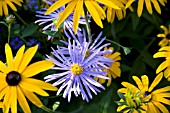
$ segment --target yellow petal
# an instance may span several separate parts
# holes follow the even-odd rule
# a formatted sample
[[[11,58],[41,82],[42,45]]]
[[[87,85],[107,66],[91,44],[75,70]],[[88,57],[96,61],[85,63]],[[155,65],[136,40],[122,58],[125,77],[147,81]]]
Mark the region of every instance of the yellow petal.
[[[117,92],[126,93],[127,91],[127,89],[125,88],[120,88],[120,90],[119,88]]]
[[[4,97],[3,103],[5,106],[5,113],[8,113],[10,106],[11,102],[10,99],[11,91],[11,87],[10,86],[6,86],[10,88],[8,89],[10,90],[6,91],[6,93]]]
[[[118,6],[111,1],[109,0],[94,0],[105,5],[111,7],[115,9],[120,9],[119,6]],[[115,1],[117,4],[122,5],[121,2],[117,1]],[[86,2],[86,1],[85,0],[85,2]]]
[[[123,106],[119,106],[117,109],[117,112],[120,112],[124,109],[128,107],[127,105],[121,105]]]
[[[43,89],[48,90],[57,91],[57,89],[54,85],[53,87],[50,83],[43,82],[45,81],[37,80],[32,78],[29,78],[22,80],[27,83],[35,85],[40,88]]]
[[[165,71],[164,70],[164,74],[165,78],[168,78],[170,75],[170,67],[167,67]]]
[[[166,38],[166,34],[158,34],[157,37],[162,38]]]
[[[23,56],[23,57],[18,70],[19,73],[22,73],[31,60],[35,54],[38,48],[38,45],[37,45],[33,47],[32,47],[27,50]]]
[[[74,33],[77,34],[78,24],[80,18],[83,8],[83,0],[78,1],[80,0],[78,0],[76,6],[74,13],[73,22],[74,26],[73,24]]]
[[[149,13],[152,14],[152,10],[151,1],[149,0],[145,0],[146,7]]]
[[[149,80],[147,76],[145,75],[144,75],[141,77],[143,85],[143,90],[146,91],[148,90],[149,82]]]
[[[6,15],[8,15],[8,10],[7,5],[4,1],[3,3],[3,8],[5,16]]]
[[[126,4],[125,9],[129,7],[133,2],[136,2],[133,0],[128,0],[128,2]]]
[[[22,77],[25,77],[23,78],[27,77],[31,77],[41,72],[43,72],[47,70],[48,70],[54,66],[53,62],[46,60],[42,60],[44,61],[39,61],[32,64],[25,68],[25,69],[22,74]]]
[[[158,95],[153,95],[152,98],[152,100],[154,100],[165,104],[170,105],[170,100],[162,97],[156,96]]]
[[[98,13],[98,12],[95,7],[90,3],[93,1],[84,1],[85,3],[85,5],[88,11],[91,15],[96,24],[102,28],[103,28],[103,25],[99,14]]]
[[[26,90],[31,91],[29,92],[34,92],[40,95],[45,96],[49,96],[49,94],[40,88],[40,87],[33,84],[28,83],[24,81],[24,78],[20,83],[19,85],[20,87],[25,89]]]
[[[107,9],[107,21],[110,22],[111,22],[111,17],[113,16],[111,16],[113,12],[112,13],[112,9],[113,8],[109,7]]]
[[[140,18],[141,15],[143,10],[144,0],[139,0],[138,3],[137,13]]]
[[[21,107],[25,113],[31,113],[31,111],[26,99],[20,87],[18,85],[17,87],[17,95],[18,101]],[[32,89],[34,88],[30,88],[28,89]]]
[[[7,43],[5,46],[5,51],[7,64],[9,68],[9,70],[11,70],[12,72],[13,68],[13,58],[12,51],[9,45]]]
[[[162,47],[158,50],[161,51],[168,51],[169,53],[170,49],[170,46],[166,46]]]
[[[157,113],[157,111],[153,103],[152,102],[148,102],[147,104],[150,110],[152,110],[153,113]]]
[[[164,52],[160,51],[162,52],[158,52],[153,55],[154,58],[163,57],[170,57],[170,52]]]
[[[6,1],[6,3],[10,6],[12,10],[17,11],[16,7],[15,7],[11,1],[7,0]]]
[[[1,61],[0,62],[0,71],[7,74],[9,71],[5,64]]]
[[[143,89],[143,85],[140,79],[136,76],[132,76],[132,77],[138,86],[138,87],[141,91]]]
[[[165,93],[154,94],[158,97],[170,97],[170,93],[167,92]]]
[[[3,1],[0,1],[0,16],[4,15],[3,14],[3,10],[2,8],[3,4]]]
[[[73,1],[69,3],[60,16],[57,23],[56,27],[58,30],[59,27],[68,16],[72,13],[76,6],[77,1],[76,3],[76,1]]]
[[[28,91],[24,89],[22,89],[22,90],[24,94],[28,99],[29,100],[38,107],[42,107],[43,105],[39,98],[33,93]]]
[[[169,113],[168,109],[162,104],[161,103],[156,101],[152,101],[154,105],[158,107],[161,112],[162,110],[162,113]]]
[[[98,13],[101,19],[102,19],[106,18],[105,11],[104,12],[103,8],[100,7],[98,3],[91,1],[91,3],[94,7]]]
[[[161,10],[159,5],[157,1],[158,0],[151,0],[151,1],[153,4],[156,10],[159,14],[161,14]]]
[[[16,86],[11,86],[11,109],[12,113],[17,113],[17,93]]]
[[[0,101],[6,93],[8,90],[9,92],[10,87],[8,86],[6,85],[8,84],[1,84],[1,88],[2,87],[0,91],[1,91],[0,94]]]
[[[18,0],[9,0],[11,1],[19,6],[23,6],[22,5]]]
[[[62,6],[63,6],[73,0],[59,0],[57,1],[49,7],[45,14],[46,15],[47,15],[53,12],[57,9],[61,7]]]
[[[132,91],[138,91],[139,89],[135,86],[134,85],[127,82],[122,82],[121,84],[125,87],[132,89]]]
[[[18,69],[22,60],[25,48],[25,45],[23,45],[18,51],[14,60],[14,70],[17,71],[18,71]]]
[[[170,86],[166,86],[166,87],[158,89],[152,92],[152,94],[156,94],[165,92],[170,91]]]
[[[159,73],[160,72],[170,65],[169,62],[170,64],[170,60],[167,60],[165,61],[159,65],[159,66],[156,71],[156,73]]]
[[[154,80],[148,90],[150,93],[156,85],[160,82],[163,76],[163,73],[159,73]]]
[[[168,32],[168,28],[162,25],[160,27],[164,32],[165,36],[166,35],[170,32]]]
[[[169,41],[168,39],[164,38],[157,44],[162,47],[168,45]]]

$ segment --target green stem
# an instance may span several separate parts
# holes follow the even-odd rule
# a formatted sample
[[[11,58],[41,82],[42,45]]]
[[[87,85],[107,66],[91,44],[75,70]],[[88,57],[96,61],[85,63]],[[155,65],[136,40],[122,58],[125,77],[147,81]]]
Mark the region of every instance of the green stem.
[[[57,113],[55,112],[54,111],[50,109],[45,106],[43,106],[42,109],[50,113]]]
[[[104,39],[106,40],[114,44],[115,44],[120,47],[124,49],[125,48],[127,48],[114,41],[108,39]]]
[[[10,34],[11,28],[11,24],[9,24],[8,27],[8,44],[10,40]]]
[[[89,23],[87,14],[85,15],[86,25],[87,30],[89,41],[91,42],[92,41],[91,36],[90,24]]]
[[[28,25],[18,14],[14,11],[13,10],[14,13],[17,17],[23,24],[27,26]]]

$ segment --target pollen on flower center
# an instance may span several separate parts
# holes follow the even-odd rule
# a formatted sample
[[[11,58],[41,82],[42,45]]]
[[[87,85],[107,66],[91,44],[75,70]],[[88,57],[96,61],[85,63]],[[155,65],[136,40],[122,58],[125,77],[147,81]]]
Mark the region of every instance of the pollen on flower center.
[[[18,85],[18,83],[19,83],[21,79],[21,75],[17,72],[16,71],[12,71],[8,73],[6,77],[6,83],[7,81],[8,85],[13,86]]]
[[[83,69],[80,65],[76,64],[74,64],[70,67],[72,68],[70,69],[73,74],[76,75],[80,75],[82,73]]]

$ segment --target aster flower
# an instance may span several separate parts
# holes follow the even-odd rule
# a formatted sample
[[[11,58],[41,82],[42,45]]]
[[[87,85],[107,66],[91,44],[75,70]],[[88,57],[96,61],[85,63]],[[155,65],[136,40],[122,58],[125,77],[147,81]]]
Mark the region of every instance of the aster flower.
[[[84,46],[80,46],[80,44],[77,40],[73,40],[73,44],[72,45],[70,40],[69,38],[68,49],[67,54],[65,53],[64,49],[59,49],[62,47],[58,47],[57,51],[53,49],[53,50],[52,54],[56,57],[47,56],[49,60],[53,61],[56,65],[53,69],[58,71],[59,70],[63,72],[55,74],[54,74],[46,76],[45,78],[47,82],[50,81],[57,79],[55,80],[57,81],[52,84],[55,86],[60,86],[59,90],[57,91],[57,95],[58,95],[63,91],[64,91],[63,96],[64,98],[68,97],[68,101],[70,102],[72,93],[73,92],[76,97],[80,95],[81,95],[83,100],[89,101],[89,97],[91,100],[92,98],[91,90],[97,96],[97,92],[101,92],[100,89],[105,89],[102,85],[95,80],[94,81],[94,77],[100,77],[98,78],[109,79],[103,75],[107,74],[101,70],[108,67],[106,66],[108,62],[112,62],[112,60],[106,58],[102,55],[98,55],[103,47],[94,48],[93,52],[91,55],[90,53],[88,57],[86,57],[87,50],[88,52],[89,43],[84,43]]]
[[[3,99],[3,104],[5,107],[5,113],[8,113],[10,108],[12,113],[17,113],[17,100],[25,113],[31,113],[30,108],[28,104],[27,99],[29,100],[38,107],[43,107],[42,103],[39,99],[34,93],[36,93],[42,96],[49,96],[47,92],[43,91],[46,90],[51,90],[56,92],[57,88],[48,83],[43,82],[45,81],[38,80],[31,78],[39,73],[47,70],[54,66],[54,64],[50,61],[45,60],[36,62],[27,66],[36,52],[38,47],[38,45],[35,46],[30,48],[24,53],[25,46],[23,45],[18,51],[15,57],[13,58],[12,52],[10,47],[7,43],[5,46],[6,59],[6,63],[4,64],[1,60],[0,63],[0,76],[1,81],[0,88],[0,99]]]
[[[119,6],[119,5],[123,5],[118,0],[114,1],[106,0],[75,0],[58,0],[46,11],[46,15],[51,13],[62,6],[67,5],[66,7],[59,17],[56,27],[59,28],[59,27],[68,16],[73,12],[74,12],[73,19],[73,28],[75,35],[77,32],[78,27],[79,23],[78,22],[80,18],[80,16],[84,17],[86,13],[87,12],[84,12],[85,7],[86,7],[88,12],[89,12],[93,19],[96,23],[96,24],[102,28],[103,28],[103,25],[101,20],[105,18],[106,16],[104,11],[100,5],[98,4],[101,3],[104,5],[109,6],[116,9],[120,9]],[[116,3],[118,4],[115,4]]]
[[[14,3],[19,6],[22,6],[21,2],[23,2],[23,0],[1,0],[0,3],[0,16],[4,15],[3,14],[3,11],[5,15],[8,15],[8,9],[7,5],[9,5],[12,10],[17,11],[16,6],[15,8]]]
[[[64,21],[60,28],[56,28],[56,24],[58,23],[59,16],[61,12],[65,9],[65,7],[61,7],[55,10],[55,11],[48,15],[44,15],[47,9],[46,8],[42,8],[41,11],[37,11],[36,13],[38,14],[36,16],[40,18],[39,20],[35,21],[35,23],[39,23],[39,25],[46,24],[48,24],[41,30],[49,30],[54,31],[55,34],[59,29],[63,28],[61,29],[63,29],[65,34],[69,34],[67,32],[71,33],[72,35],[73,31],[73,13],[70,14]],[[79,18],[81,19],[77,22],[80,24],[85,24],[85,19]],[[79,27],[78,29],[78,35],[81,35],[80,31],[82,30]],[[48,2],[48,4],[52,5],[53,4],[52,2]],[[48,36],[48,39],[53,38],[50,36]]]
[[[170,99],[169,101],[170,95],[170,91],[169,93],[170,86],[167,86],[159,89],[153,90],[162,79],[163,75],[163,73],[159,73],[154,80],[150,86],[149,88],[149,79],[147,75],[143,75],[141,76],[141,80],[136,76],[134,76],[132,77],[135,82],[137,85],[137,87],[134,85],[127,82],[122,82],[121,84],[126,88],[122,88],[118,90],[118,92],[125,93],[126,93],[127,88],[131,89],[133,93],[138,92],[139,92],[139,97],[142,98],[142,103],[145,103],[146,107],[146,112],[149,113],[158,113],[162,112],[165,113],[169,113],[168,109],[162,104],[165,104],[170,105]]]
[[[112,64],[108,67],[110,68],[104,69],[105,70],[103,71],[108,73],[104,76],[106,76],[110,78],[107,83],[107,86],[110,86],[112,79],[113,78],[120,77],[121,72],[120,67],[120,62],[119,64],[118,60],[121,60],[120,53],[118,52],[114,52],[116,53],[108,54],[104,54],[105,57],[110,59],[114,61],[110,63]],[[105,83],[106,80],[104,79],[100,79],[96,78],[96,80],[100,81],[98,82],[102,84]],[[106,47],[103,49],[108,50],[112,50],[113,52],[113,47],[108,48]]]
[[[153,55],[154,58],[165,57],[166,58],[164,62],[161,63],[158,67],[156,71],[156,73],[159,73],[164,70],[164,74],[165,78],[167,78],[169,82],[170,80],[170,46],[164,46],[160,48],[158,52]]]
[[[170,24],[168,28],[164,27],[166,26],[161,25],[160,28],[165,32],[163,33],[159,34],[156,36],[163,39],[159,42],[159,44],[158,45],[162,47],[163,46],[165,46],[170,44]]]
[[[119,7],[122,9],[115,9],[111,7],[107,6],[104,7],[105,12],[106,10],[107,17],[107,21],[111,23],[113,23],[115,19],[116,15],[118,19],[119,20],[123,19],[126,15],[126,10],[124,6],[125,5],[126,5],[126,3],[129,1],[125,0],[120,0],[118,1],[122,2],[122,4],[125,4],[123,5]],[[133,10],[132,6],[129,6],[129,8],[132,12]]]
[[[16,50],[20,48],[23,44],[23,41],[17,36],[12,38],[11,37],[10,43],[10,47],[11,45],[12,49]]]
[[[145,1],[147,11],[151,14],[153,13],[152,8],[152,3],[156,11],[160,14],[161,14],[161,9],[159,5],[159,3],[163,6],[165,6],[165,3],[167,3],[167,0],[146,0],[148,1],[144,0],[138,0],[138,4],[137,13],[140,18],[141,15],[143,10],[144,4]],[[126,8],[130,6],[134,1],[135,3],[135,0],[129,0],[127,4],[126,3]]]

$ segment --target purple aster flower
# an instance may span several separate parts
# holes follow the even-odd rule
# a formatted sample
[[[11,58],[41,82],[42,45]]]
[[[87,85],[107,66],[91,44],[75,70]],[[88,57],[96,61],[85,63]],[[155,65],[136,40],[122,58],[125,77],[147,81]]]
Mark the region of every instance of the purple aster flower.
[[[36,23],[39,23],[39,25],[46,24],[46,26],[41,30],[50,30],[55,32],[55,33],[59,30],[55,28],[57,27],[55,27],[59,17],[59,14],[65,9],[64,5],[63,7],[61,7],[56,10],[50,14],[48,15],[44,15],[47,9],[46,8],[42,8],[40,11],[36,11],[37,15],[35,16],[41,19],[38,20],[34,22]],[[63,29],[65,34],[68,35],[69,33],[73,34],[73,12],[72,15],[71,13],[69,17],[68,15],[68,17],[63,23],[60,28],[62,28]],[[84,18],[80,18],[79,23],[80,24],[85,24],[85,20]],[[77,34],[80,35],[81,35],[81,31],[80,33],[81,29],[79,27],[78,30]],[[50,2],[46,2],[51,5],[54,3]],[[50,36],[48,36],[48,39],[53,38]]]
[[[59,95],[63,90],[63,98],[69,97],[68,98],[68,102],[70,102],[72,93],[73,92],[76,97],[80,95],[81,95],[83,100],[85,100],[89,103],[89,98],[92,99],[92,91],[96,96],[101,89],[105,89],[102,85],[95,80],[94,81],[94,77],[97,77],[105,79],[110,79],[106,77],[105,76],[106,72],[103,72],[103,69],[108,68],[107,65],[108,62],[112,62],[113,61],[107,58],[102,55],[98,55],[103,47],[99,47],[92,51],[94,52],[87,57],[86,58],[86,54],[88,50],[89,46],[90,43],[83,43],[85,44],[84,46],[80,46],[80,44],[77,40],[73,40],[73,44],[71,44],[70,38],[69,40],[67,49],[68,54],[65,54],[65,49],[60,49],[62,48],[58,46],[57,50],[53,50],[52,54],[56,57],[54,58],[52,57],[47,55],[48,59],[54,62],[56,66],[52,69],[61,71],[62,72],[46,76],[44,79],[46,79],[46,82],[53,81],[51,80],[55,80],[57,81],[52,84],[55,86],[60,86],[58,90],[56,95]]]
[[[17,50],[23,45],[23,41],[17,36],[10,39],[10,46],[13,48],[11,49]]]
[[[27,10],[29,9],[38,10],[38,5],[36,0],[26,0],[26,5],[23,7]]]

